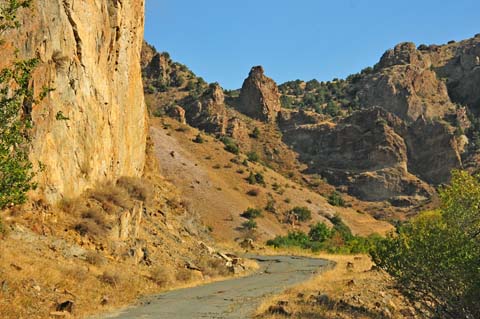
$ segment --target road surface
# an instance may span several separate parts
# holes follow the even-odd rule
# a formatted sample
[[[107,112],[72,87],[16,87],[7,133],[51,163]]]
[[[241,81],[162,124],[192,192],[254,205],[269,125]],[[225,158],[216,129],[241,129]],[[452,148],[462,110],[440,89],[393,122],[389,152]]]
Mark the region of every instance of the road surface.
[[[249,258],[256,260],[260,267],[259,271],[251,276],[227,280],[190,288],[176,290],[142,299],[137,306],[125,309],[115,314],[110,314],[102,318],[134,319],[184,319],[205,318],[214,319],[218,318],[241,319],[250,317],[263,298],[282,291],[287,287],[306,280],[316,273],[326,270],[332,264],[326,260],[292,256],[249,256]]]

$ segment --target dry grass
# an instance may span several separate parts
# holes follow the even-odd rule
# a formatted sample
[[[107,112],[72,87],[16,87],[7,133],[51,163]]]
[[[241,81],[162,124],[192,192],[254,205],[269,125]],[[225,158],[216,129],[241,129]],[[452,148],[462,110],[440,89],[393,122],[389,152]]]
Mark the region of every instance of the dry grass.
[[[291,318],[323,318],[328,319],[333,318],[358,319],[397,318],[409,318],[405,314],[412,310],[401,294],[392,287],[393,283],[390,277],[384,273],[376,270],[372,270],[372,263],[368,256],[362,255],[353,256],[347,255],[339,255],[319,254],[313,256],[334,261],[336,264],[334,268],[319,275],[307,282],[286,290],[281,294],[265,300],[257,310],[255,317],[264,319],[283,318],[286,317],[274,312],[281,307],[289,313]]]
[[[157,285],[162,288],[164,288],[169,286],[174,282],[173,278],[172,271],[164,266],[157,266],[151,270],[150,273],[150,279]]]
[[[132,199],[130,195],[126,189],[118,186],[112,182],[106,182],[98,185],[95,189],[90,192],[89,197],[99,202],[107,213],[112,215],[118,213],[119,209],[130,209],[133,207],[133,203]]]
[[[151,203],[153,196],[153,186],[148,180],[139,178],[131,177],[122,177],[118,179],[116,184],[120,187],[125,189],[131,197],[137,200],[145,202],[147,204]]]
[[[119,286],[122,281],[123,283],[124,278],[122,277],[122,273],[117,270],[111,269],[107,269],[99,276],[99,280],[104,283],[115,287]]]
[[[96,251],[88,251],[85,256],[87,263],[88,263],[95,266],[102,266],[108,263],[105,257],[100,253]]]
[[[193,277],[193,271],[186,268],[179,268],[176,273],[175,275],[175,279],[179,282],[184,283],[191,281]]]
[[[225,277],[231,275],[231,273],[223,259],[210,257],[199,258],[196,264],[202,271],[203,274],[212,278],[219,277]]]

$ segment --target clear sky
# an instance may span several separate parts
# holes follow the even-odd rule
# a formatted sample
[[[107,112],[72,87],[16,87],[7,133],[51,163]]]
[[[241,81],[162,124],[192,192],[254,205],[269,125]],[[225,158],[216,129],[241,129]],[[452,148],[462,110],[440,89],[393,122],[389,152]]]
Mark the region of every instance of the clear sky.
[[[290,0],[146,0],[146,24],[145,39],[159,50],[169,52],[174,60],[183,63],[208,82],[218,82],[226,89],[239,88],[253,65],[263,65],[267,74],[279,83],[297,79],[309,80],[315,78],[321,81],[345,77],[377,62],[383,52],[400,42],[411,41],[417,44],[439,44],[471,37],[480,32],[480,0]]]

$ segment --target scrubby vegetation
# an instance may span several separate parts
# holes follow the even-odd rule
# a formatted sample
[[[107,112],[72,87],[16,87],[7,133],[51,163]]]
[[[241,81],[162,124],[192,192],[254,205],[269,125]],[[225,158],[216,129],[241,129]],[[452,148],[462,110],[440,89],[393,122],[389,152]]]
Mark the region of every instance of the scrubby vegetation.
[[[299,206],[295,207],[289,212],[294,215],[295,215],[298,221],[302,222],[310,220],[312,215],[311,211],[306,207],[297,207]]]
[[[13,61],[11,66],[0,70],[0,210],[10,205],[25,203],[27,192],[36,187],[32,180],[34,175],[32,170],[33,166],[28,157],[30,138],[28,132],[32,125],[30,114],[32,106],[36,101],[30,84],[32,72],[38,63],[37,58]],[[9,0],[0,7],[0,42],[5,31],[21,27],[16,15],[19,9],[31,7],[31,0]],[[48,93],[50,89],[44,88],[38,99],[44,98]]]
[[[333,191],[328,197],[328,203],[333,206],[338,206],[343,207],[345,206],[345,202],[341,194],[336,191]]]
[[[237,155],[241,152],[240,151],[238,146],[232,138],[225,136],[223,136],[219,139],[224,143],[225,146],[225,150],[236,155]]]
[[[451,185],[440,189],[441,210],[426,212],[399,227],[396,233],[380,241],[372,252],[372,257],[375,263],[395,278],[401,290],[421,308],[428,311],[431,316],[437,318],[480,318],[480,306],[478,299],[480,292],[480,176],[470,176],[467,172],[453,171]]]
[[[347,225],[342,221],[340,217],[336,216],[330,220],[333,224],[333,228],[329,229],[325,224],[319,223],[312,225],[308,234],[301,231],[297,231],[289,232],[287,236],[278,236],[273,239],[267,241],[267,245],[279,248],[298,247],[304,249],[309,249],[313,251],[325,251],[331,253],[366,253],[373,247],[380,237],[377,235],[372,235],[368,237],[362,237],[353,235]]]
[[[252,208],[248,208],[248,209],[244,211],[240,216],[248,219],[254,219],[261,216],[262,215],[262,211],[260,209]]]
[[[250,173],[246,180],[247,180],[248,183],[253,185],[256,184],[264,185],[265,187],[265,181],[264,177],[262,173],[256,173],[250,172]]]

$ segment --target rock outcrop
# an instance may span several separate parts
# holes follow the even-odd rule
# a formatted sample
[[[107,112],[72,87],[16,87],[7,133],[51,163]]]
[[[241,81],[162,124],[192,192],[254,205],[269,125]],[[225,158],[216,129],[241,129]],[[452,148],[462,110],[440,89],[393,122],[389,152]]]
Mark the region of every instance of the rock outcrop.
[[[103,179],[113,179],[122,175],[138,176],[142,174],[144,166],[147,129],[147,116],[144,101],[140,67],[140,52],[143,40],[144,0],[92,2],[65,0],[34,1],[33,12],[26,12],[22,18],[21,35],[16,30],[14,35],[5,37],[7,41],[0,50],[0,67],[12,60],[14,49],[18,47],[20,57],[39,57],[40,63],[31,82],[37,95],[44,85],[54,89],[43,102],[26,111],[31,113],[34,124],[31,158],[34,164],[41,163],[44,169],[38,172],[39,191],[43,193],[49,201],[55,201],[64,196],[74,196]]]
[[[403,43],[398,45],[392,50],[388,50],[382,57],[380,61],[375,67],[373,73],[366,76],[355,85],[356,94],[361,104],[368,107],[375,106],[380,106],[407,121],[414,121],[421,116],[427,119],[442,118],[449,114],[454,114],[455,106],[450,100],[446,84],[441,80],[433,70],[430,57],[419,52],[413,43]]]
[[[265,76],[263,67],[259,66],[255,66],[251,70],[248,77],[244,82],[240,93],[240,97],[238,105],[238,110],[243,113],[251,117],[267,122],[274,122],[281,109],[281,106],[279,98],[280,97],[277,85],[273,80]]]
[[[455,168],[459,168],[462,166],[461,153],[461,149],[457,142],[453,128],[445,122],[435,121],[428,121],[423,118],[419,118],[416,122],[409,127],[408,132],[404,137],[409,151],[408,157],[409,169],[412,173],[429,183],[436,185],[447,182],[450,177],[450,171]]]
[[[452,43],[445,46],[430,46],[423,52],[430,56],[435,70],[440,77],[445,78],[447,82],[447,86],[451,100],[456,103],[467,106],[477,113],[480,111],[480,35],[473,38],[456,43]]]
[[[427,121],[422,117],[411,125],[407,125],[402,119],[380,108],[372,108],[356,112],[337,123],[328,123],[312,125],[304,125],[288,130],[284,135],[284,141],[293,147],[301,156],[301,161],[309,164],[309,171],[322,174],[334,185],[346,187],[351,194],[365,200],[377,201],[389,200],[396,203],[398,198],[406,196],[413,198],[409,203],[430,197],[435,191],[428,184],[436,185],[448,181],[451,169],[461,167],[462,163],[459,150],[453,130],[448,124],[436,121]]]
[[[190,104],[189,106],[185,107],[187,122],[191,125],[207,132],[225,134],[228,126],[228,118],[225,104],[225,100],[223,90],[217,83],[212,83],[199,99]]]

